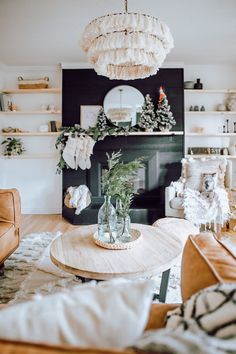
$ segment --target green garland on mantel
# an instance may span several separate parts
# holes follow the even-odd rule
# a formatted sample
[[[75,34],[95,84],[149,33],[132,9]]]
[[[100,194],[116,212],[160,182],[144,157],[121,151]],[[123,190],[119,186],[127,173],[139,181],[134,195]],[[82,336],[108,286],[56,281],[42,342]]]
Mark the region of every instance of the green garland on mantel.
[[[60,154],[60,158],[57,167],[57,173],[61,173],[64,168],[70,168],[64,160],[62,155],[69,135],[75,136],[81,134],[85,134],[91,136],[95,141],[99,141],[103,140],[106,136],[110,136],[127,135],[132,132],[146,131],[137,125],[130,127],[131,126],[124,127],[120,127],[113,124],[107,117],[104,112],[102,107],[98,115],[96,124],[94,127],[90,127],[86,130],[82,128],[79,124],[75,124],[74,126],[64,127],[61,128],[61,133],[58,137],[55,144],[57,150],[58,149]]]

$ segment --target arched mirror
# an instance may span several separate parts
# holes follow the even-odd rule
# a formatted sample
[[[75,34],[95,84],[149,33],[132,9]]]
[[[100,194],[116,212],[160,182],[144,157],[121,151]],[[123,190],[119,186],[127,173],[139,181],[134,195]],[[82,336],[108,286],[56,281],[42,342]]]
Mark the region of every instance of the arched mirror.
[[[115,87],[109,91],[106,95],[104,99],[104,111],[108,118],[115,124],[119,126],[133,126],[137,124],[140,116],[142,106],[144,101],[144,97],[141,92],[137,89],[131,86],[125,85],[121,85]]]

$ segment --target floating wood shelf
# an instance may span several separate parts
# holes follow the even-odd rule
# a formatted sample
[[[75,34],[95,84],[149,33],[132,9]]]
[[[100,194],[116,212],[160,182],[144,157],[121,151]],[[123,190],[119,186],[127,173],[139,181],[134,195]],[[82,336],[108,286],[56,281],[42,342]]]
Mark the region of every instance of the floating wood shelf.
[[[11,157],[7,157],[3,155],[0,155],[0,158],[3,159],[9,160],[14,159],[54,159],[58,158],[59,155],[57,154],[42,154],[44,153],[39,154],[35,153],[36,154],[24,154],[17,156]]]
[[[14,132],[10,133],[4,133],[6,132],[0,134],[3,136],[57,136],[61,133],[59,132],[44,132],[46,133],[38,132],[26,132],[12,133]]]
[[[213,154],[203,154],[199,155],[195,154],[197,155],[193,154],[186,154],[185,157],[201,158],[210,157],[214,157],[212,156],[219,157],[224,157],[228,159],[236,159],[236,156],[227,155]]]
[[[236,115],[236,111],[185,111],[185,114],[194,115]]]
[[[5,89],[1,90],[2,93],[9,94],[21,94],[42,93],[61,93],[62,91],[62,89],[60,88],[49,88],[47,89]]]
[[[185,136],[196,136],[200,137],[198,136],[205,137],[227,137],[236,136],[236,133],[214,133],[216,134],[212,133],[186,133]]]
[[[187,93],[223,93],[225,94],[236,93],[236,89],[201,89],[203,90],[195,89],[185,89],[184,92]]]
[[[59,111],[0,111],[0,115],[46,115],[46,114],[48,115],[61,114],[61,111],[57,110]]]

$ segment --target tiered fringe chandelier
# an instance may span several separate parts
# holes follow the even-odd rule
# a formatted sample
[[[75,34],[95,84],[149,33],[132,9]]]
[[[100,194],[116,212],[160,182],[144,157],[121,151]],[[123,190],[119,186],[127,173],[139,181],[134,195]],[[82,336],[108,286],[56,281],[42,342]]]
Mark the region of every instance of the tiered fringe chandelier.
[[[84,31],[81,44],[84,51],[87,52],[89,62],[92,64],[97,74],[105,76],[111,79],[115,79],[128,80],[145,78],[156,74],[158,70],[162,65],[167,55],[173,47],[173,38],[167,25],[155,17],[143,14],[128,12],[128,0],[125,0],[125,13],[109,14],[95,19],[87,25]]]

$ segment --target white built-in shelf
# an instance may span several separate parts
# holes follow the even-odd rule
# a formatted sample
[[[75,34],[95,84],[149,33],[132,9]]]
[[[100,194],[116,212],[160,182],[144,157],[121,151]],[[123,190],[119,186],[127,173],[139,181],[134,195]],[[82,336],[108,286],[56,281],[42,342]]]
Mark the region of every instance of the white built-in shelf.
[[[198,136],[207,137],[225,137],[236,136],[236,133],[186,133],[185,136],[196,136],[200,137]]]
[[[61,111],[57,110],[59,111],[42,111],[38,110],[40,111],[0,111],[0,115],[47,115],[45,114],[49,115],[56,114],[61,114]]]
[[[185,114],[192,115],[236,115],[236,111],[185,111]]]
[[[54,94],[60,93],[62,92],[61,88],[50,88],[46,89],[5,89],[1,90],[2,93],[9,94],[23,94],[40,93],[56,93]]]
[[[223,93],[225,94],[236,93],[236,89],[185,89],[184,92],[187,93]]]
[[[3,159],[9,160],[14,159],[51,159],[58,158],[58,154],[54,153],[55,154],[46,154],[48,153],[42,154],[44,153],[39,154],[35,153],[36,154],[28,154],[27,153],[17,156],[9,157],[2,155],[0,155],[0,158]]]
[[[20,133],[16,132],[8,133],[2,132],[1,135],[4,136],[57,136],[61,133],[59,132],[44,132],[46,133],[40,132],[18,132]]]
[[[188,154],[184,156],[186,157],[201,158],[210,157],[214,157],[212,156],[219,157],[223,157],[229,159],[236,159],[236,156],[228,155],[212,154],[199,154],[201,155],[193,154]]]

